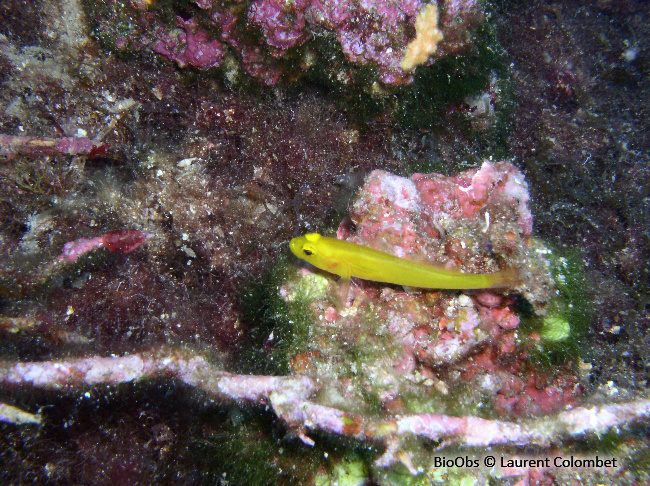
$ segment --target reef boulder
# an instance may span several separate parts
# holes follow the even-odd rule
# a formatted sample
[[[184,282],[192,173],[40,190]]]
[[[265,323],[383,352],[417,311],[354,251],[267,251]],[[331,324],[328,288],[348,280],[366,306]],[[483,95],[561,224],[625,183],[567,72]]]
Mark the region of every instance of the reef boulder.
[[[450,177],[439,174],[414,174],[410,179],[379,170],[370,172],[351,205],[349,216],[339,225],[337,237],[342,239],[415,261],[471,273],[489,273],[510,268],[518,269],[519,278],[510,289],[452,291],[407,288],[353,278],[349,288],[331,275],[312,268],[302,267],[280,290],[292,316],[299,311],[308,314],[310,323],[290,351],[291,373],[310,376],[321,383],[330,383],[320,400],[325,404],[347,410],[364,411],[377,405],[389,410],[432,411],[458,414],[459,390],[471,380],[471,388],[463,387],[465,407],[495,397],[511,379],[532,380],[536,374],[525,366],[501,368],[498,361],[508,355],[511,362],[525,362],[527,354],[517,333],[520,322],[518,303],[525,299],[537,316],[544,316],[556,294],[547,248],[532,235],[532,216],[528,206],[529,192],[522,173],[509,162],[486,162],[480,167]],[[451,371],[471,368],[472,356],[490,349],[490,364],[481,368],[480,380],[472,373],[463,380],[461,373]],[[558,402],[544,407],[551,410],[571,399],[572,393],[557,393]],[[564,380],[567,387],[573,386],[576,380]]]

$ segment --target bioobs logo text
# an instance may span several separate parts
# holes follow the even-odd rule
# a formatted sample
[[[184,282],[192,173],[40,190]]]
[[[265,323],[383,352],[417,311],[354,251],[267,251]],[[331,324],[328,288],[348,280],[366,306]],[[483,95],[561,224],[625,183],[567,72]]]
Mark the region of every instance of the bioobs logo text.
[[[435,456],[433,463],[433,468],[439,468],[443,467],[474,468],[479,467],[479,460],[468,456],[461,456],[450,458]]]

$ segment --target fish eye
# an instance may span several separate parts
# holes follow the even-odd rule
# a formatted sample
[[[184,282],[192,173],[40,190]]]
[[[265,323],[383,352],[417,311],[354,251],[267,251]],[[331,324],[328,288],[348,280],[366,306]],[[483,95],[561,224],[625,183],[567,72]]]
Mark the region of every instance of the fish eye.
[[[303,253],[308,256],[310,256],[314,253],[311,250],[303,249]]]

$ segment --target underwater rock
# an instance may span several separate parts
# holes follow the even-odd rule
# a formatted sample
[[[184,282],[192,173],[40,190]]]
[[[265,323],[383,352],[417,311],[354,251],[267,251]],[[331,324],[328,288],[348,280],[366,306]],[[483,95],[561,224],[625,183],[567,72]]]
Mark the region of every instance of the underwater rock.
[[[419,0],[374,0],[370,2],[355,0],[334,1],[330,0],[255,0],[251,2],[218,2],[211,0],[196,0],[181,11],[155,3],[124,4],[109,11],[96,7],[91,14],[98,24],[96,35],[106,43],[122,51],[152,50],[183,67],[190,66],[201,69],[208,69],[223,65],[228,80],[233,81],[242,71],[268,85],[274,85],[282,78],[289,81],[299,78],[322,58],[327,75],[345,85],[362,83],[368,88],[379,82],[385,86],[397,86],[412,83],[413,77],[411,71],[418,65],[430,63],[448,54],[456,54],[471,44],[471,34],[483,18],[482,10],[474,0],[462,0],[440,3],[426,3]],[[426,31],[435,26],[435,34],[432,38]],[[334,45],[338,51],[332,56]],[[428,22],[415,20],[429,18]]]
[[[543,243],[532,237],[532,216],[528,206],[528,188],[520,171],[508,162],[484,162],[482,166],[451,177],[438,174],[415,174],[409,179],[378,170],[369,174],[350,207],[350,216],[338,228],[338,238],[411,260],[469,273],[489,273],[516,268],[518,276],[509,289],[450,291],[416,289],[353,279],[348,290],[330,275],[313,269],[303,269],[281,288],[281,296],[295,312],[307,312],[310,325],[291,352],[290,361],[293,372],[331,385],[321,398],[324,404],[356,412],[366,410],[371,403],[392,410],[406,409],[421,411],[419,407],[448,407],[443,402],[455,394],[454,387],[462,382],[474,387],[473,393],[484,396],[497,393],[508,379],[499,380],[499,372],[515,379],[516,372],[501,370],[495,364],[481,383],[452,376],[446,371],[452,363],[458,370],[468,366],[465,362],[486,346],[514,359],[523,361],[517,335],[520,318],[516,305],[524,297],[538,317],[545,315],[556,294],[550,266]],[[572,400],[568,383],[541,406],[520,407],[517,411],[524,415],[533,410],[551,411]],[[485,391],[484,380],[495,382],[494,390]],[[534,379],[532,374],[516,379],[524,383]],[[506,414],[516,414],[511,407],[502,408]],[[448,413],[458,413],[451,404]]]

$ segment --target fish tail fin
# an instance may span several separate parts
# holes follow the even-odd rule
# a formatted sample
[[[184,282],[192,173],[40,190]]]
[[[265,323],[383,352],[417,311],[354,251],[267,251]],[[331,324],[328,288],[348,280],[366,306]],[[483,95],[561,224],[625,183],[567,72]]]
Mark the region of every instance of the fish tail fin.
[[[511,268],[503,270],[490,275],[494,279],[490,288],[513,288],[519,286],[523,281],[521,270],[517,268]]]

